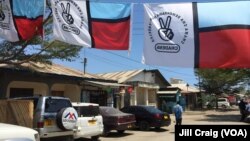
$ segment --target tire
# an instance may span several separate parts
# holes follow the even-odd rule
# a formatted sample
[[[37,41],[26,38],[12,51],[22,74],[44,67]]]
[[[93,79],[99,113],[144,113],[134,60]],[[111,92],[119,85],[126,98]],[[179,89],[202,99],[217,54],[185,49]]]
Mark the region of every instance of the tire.
[[[120,134],[122,134],[126,131],[124,130],[118,130],[116,131]]]
[[[155,127],[156,130],[160,130],[162,128],[160,127]]]
[[[102,136],[103,135],[104,137],[108,136],[108,135],[110,131],[104,128]]]
[[[141,121],[139,124],[139,129],[143,131],[148,131],[150,128],[149,123],[146,121]]]
[[[227,105],[225,105],[220,106],[224,109],[228,108],[225,106]]]
[[[75,128],[77,121],[78,115],[76,111],[73,107],[68,107],[66,108],[62,108],[57,114],[56,119],[57,125],[60,129],[65,130],[73,130]]]
[[[98,141],[99,137],[100,136],[92,136],[91,139],[91,141]]]

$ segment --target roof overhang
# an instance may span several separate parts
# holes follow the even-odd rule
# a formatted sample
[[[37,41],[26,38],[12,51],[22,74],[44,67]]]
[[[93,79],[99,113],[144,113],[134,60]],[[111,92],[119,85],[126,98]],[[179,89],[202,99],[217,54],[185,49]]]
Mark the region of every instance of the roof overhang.
[[[177,94],[179,92],[176,90],[174,91],[158,91],[157,94]]]
[[[109,82],[105,82],[95,81],[83,81],[86,83],[97,86],[101,87],[105,87],[118,88],[123,86],[124,87],[128,87],[132,85],[122,84]]]

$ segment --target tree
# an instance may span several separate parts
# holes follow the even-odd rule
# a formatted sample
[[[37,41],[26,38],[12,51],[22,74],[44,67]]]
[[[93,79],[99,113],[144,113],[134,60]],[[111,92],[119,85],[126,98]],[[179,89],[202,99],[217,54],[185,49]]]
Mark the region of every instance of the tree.
[[[199,84],[198,85],[209,94],[214,94],[218,96],[219,95],[223,93],[236,93],[242,90],[243,86],[244,86],[248,83],[250,76],[250,70],[248,69],[196,69],[195,71],[195,75],[200,78]]]
[[[44,37],[35,36],[31,39],[27,41],[11,42],[6,41],[4,40],[0,41],[0,64],[4,63],[7,64],[16,64],[16,65],[31,61],[35,62],[50,63],[51,63],[52,59],[58,59],[63,60],[72,61],[77,57],[79,57],[79,53],[82,47],[65,43],[58,41],[53,41],[52,32],[52,13],[49,5],[48,4],[46,11],[47,15],[46,19],[43,24],[44,28]]]

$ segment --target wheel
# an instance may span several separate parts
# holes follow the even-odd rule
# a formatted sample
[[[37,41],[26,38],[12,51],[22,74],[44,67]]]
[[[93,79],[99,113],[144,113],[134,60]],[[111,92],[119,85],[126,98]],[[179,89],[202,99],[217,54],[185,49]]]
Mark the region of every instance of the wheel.
[[[104,128],[103,133],[102,135],[106,137],[106,135],[107,137],[110,131]]]
[[[125,132],[125,130],[117,130],[117,132],[121,134]]]
[[[78,115],[76,111],[73,107],[66,107],[68,108],[63,108],[58,112],[56,116],[56,120],[58,127],[62,129],[63,130],[73,130],[75,128],[77,121]]]
[[[144,131],[148,131],[150,127],[149,128],[149,123],[146,121],[141,121],[139,124],[139,126],[140,130]]]
[[[226,109],[226,106],[224,105],[220,106],[224,109]]]
[[[155,127],[156,130],[160,130],[162,128],[160,127]]]
[[[98,141],[99,137],[100,136],[92,136],[91,139],[91,141]]]

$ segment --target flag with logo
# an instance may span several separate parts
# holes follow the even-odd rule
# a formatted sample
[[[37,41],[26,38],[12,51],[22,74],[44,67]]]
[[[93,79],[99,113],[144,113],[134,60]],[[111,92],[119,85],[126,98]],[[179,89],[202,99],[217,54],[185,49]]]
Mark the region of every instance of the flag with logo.
[[[131,4],[104,3],[95,2],[80,0],[63,0],[65,1],[57,0],[52,0],[53,20],[54,24],[53,31],[55,39],[65,42],[85,47],[91,47],[100,49],[115,50],[128,50],[129,46],[130,20]]]
[[[0,0],[0,37],[4,39],[9,41],[14,42],[22,40],[28,40],[32,38],[36,35],[42,35],[43,31],[43,26],[44,4],[44,0]]]
[[[221,2],[199,3],[183,3],[161,4],[144,4],[145,17],[144,21],[144,51],[143,60],[146,64],[166,66],[183,67],[210,68],[250,68],[250,9],[249,11],[250,1],[232,1],[230,2]]]

